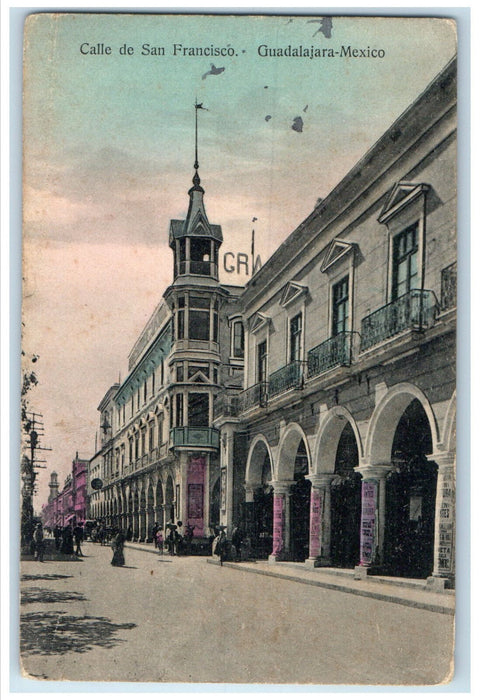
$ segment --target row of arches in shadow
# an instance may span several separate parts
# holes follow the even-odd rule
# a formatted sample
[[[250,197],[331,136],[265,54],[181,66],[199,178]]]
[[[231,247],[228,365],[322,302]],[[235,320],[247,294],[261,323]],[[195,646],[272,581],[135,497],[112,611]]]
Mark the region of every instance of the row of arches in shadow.
[[[391,449],[391,468],[386,481],[385,525],[382,569],[386,574],[424,578],[432,573],[433,565],[437,465],[426,457],[432,452],[432,438],[429,421],[419,400],[414,398],[407,406],[397,424]],[[358,564],[360,555],[361,475],[354,469],[359,463],[359,454],[355,434],[350,423],[346,421],[337,444],[334,469],[330,492],[330,558],[333,566],[350,568]],[[311,483],[308,479],[308,460],[304,440],[299,437],[295,455],[292,454],[291,484],[289,498],[289,559],[303,561],[308,557],[309,539]],[[272,467],[268,451],[263,443],[258,443],[258,450],[261,457],[261,481],[254,493],[253,517],[250,524],[252,540],[257,556],[266,557],[272,551],[273,507]]]

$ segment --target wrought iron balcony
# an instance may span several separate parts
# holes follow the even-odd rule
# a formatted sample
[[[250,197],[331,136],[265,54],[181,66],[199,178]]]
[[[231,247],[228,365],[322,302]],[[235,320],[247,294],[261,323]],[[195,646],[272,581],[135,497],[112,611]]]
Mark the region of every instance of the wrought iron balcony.
[[[213,406],[213,418],[215,419],[221,416],[228,417],[238,417],[240,410],[240,401],[238,392],[234,394],[230,394],[222,392],[215,398]]]
[[[209,447],[218,449],[219,445],[219,432],[217,429],[208,427],[175,427],[170,430],[170,447]]]
[[[264,407],[267,403],[267,382],[262,382],[254,385],[241,392],[239,395],[239,407],[241,412],[245,412],[255,407]]]
[[[441,271],[441,309],[445,310],[456,307],[457,303],[457,263],[455,262],[450,265]]]
[[[342,332],[318,345],[309,351],[307,357],[307,374],[308,378],[316,376],[330,369],[341,365],[345,366],[350,364],[352,352],[352,332]]]
[[[299,361],[295,361],[272,373],[269,377],[269,396],[272,397],[277,395],[292,388],[300,388],[303,380],[303,362]]]
[[[361,326],[361,341],[360,350],[364,351],[406,330],[423,330],[434,325],[438,307],[435,295],[431,290],[424,290],[414,289],[396,300],[384,306],[362,319]]]

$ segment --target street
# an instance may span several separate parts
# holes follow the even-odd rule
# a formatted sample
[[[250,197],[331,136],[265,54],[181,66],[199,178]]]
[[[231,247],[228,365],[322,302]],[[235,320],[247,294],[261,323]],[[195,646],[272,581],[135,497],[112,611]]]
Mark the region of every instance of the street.
[[[21,641],[24,672],[34,678],[53,680],[183,682],[419,685],[440,683],[449,676],[453,617],[446,615],[217,566],[208,565],[205,558],[160,556],[126,547],[126,567],[111,567],[111,548],[89,543],[82,545],[85,556],[82,561],[21,562]]]

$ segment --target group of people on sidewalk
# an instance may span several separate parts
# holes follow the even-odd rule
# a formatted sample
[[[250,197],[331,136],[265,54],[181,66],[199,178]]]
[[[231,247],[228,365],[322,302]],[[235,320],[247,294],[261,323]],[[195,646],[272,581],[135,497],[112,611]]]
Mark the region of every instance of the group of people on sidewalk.
[[[166,524],[166,531],[165,535],[163,529],[156,521],[152,529],[152,539],[155,547],[161,554],[166,550],[171,556],[182,554],[191,554],[191,546],[194,534],[195,526],[187,522],[184,527],[182,521],[177,521],[177,523],[170,522]]]
[[[84,531],[82,525],[78,524],[74,526],[68,525],[63,527],[57,526],[53,528],[53,532],[50,528],[44,528],[48,533],[53,534],[53,538],[56,552],[67,555],[83,556],[81,548],[84,537]],[[47,545],[43,526],[41,522],[38,522],[35,527],[32,538],[32,551],[36,561],[43,562],[45,552]]]

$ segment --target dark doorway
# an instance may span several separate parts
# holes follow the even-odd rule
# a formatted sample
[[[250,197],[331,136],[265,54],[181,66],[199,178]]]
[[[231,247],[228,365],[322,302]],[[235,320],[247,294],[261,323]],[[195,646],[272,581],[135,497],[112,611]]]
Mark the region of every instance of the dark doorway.
[[[210,523],[211,527],[217,527],[220,523],[220,510],[221,488],[221,481],[219,476],[214,484],[212,491],[210,503]]]
[[[261,487],[256,490],[254,496],[254,525],[253,540],[252,544],[256,557],[265,559],[271,554],[273,545],[273,488],[269,483],[272,478],[270,461],[268,453],[265,453],[264,461],[262,467]]]
[[[354,467],[358,466],[358,449],[353,429],[348,421],[341,434],[337,449],[335,464],[335,476],[331,485],[331,555],[332,565],[341,568],[352,568],[359,563],[360,549],[361,493],[361,476],[354,471]]]
[[[305,445],[303,440],[301,440],[297,452],[294,469],[294,483],[291,488],[290,495],[290,532],[291,540],[290,544],[291,554],[291,558],[295,561],[303,561],[307,558],[309,553],[310,507],[311,483],[305,478],[308,471],[308,462]]]
[[[172,477],[168,476],[166,484],[165,493],[166,522],[174,522],[175,518],[174,507],[174,489]]]
[[[391,459],[395,469],[387,476],[384,553],[384,568],[387,574],[413,578],[426,578],[431,574],[433,567],[436,488],[438,468],[436,464],[425,457],[432,452],[431,432],[426,414],[419,401],[415,399],[410,403],[398,423],[393,442]]]

